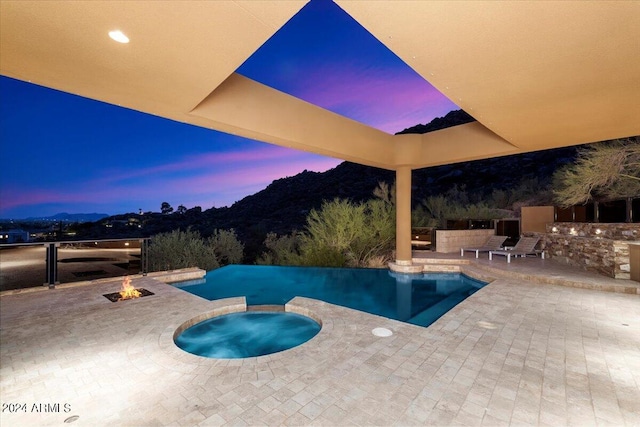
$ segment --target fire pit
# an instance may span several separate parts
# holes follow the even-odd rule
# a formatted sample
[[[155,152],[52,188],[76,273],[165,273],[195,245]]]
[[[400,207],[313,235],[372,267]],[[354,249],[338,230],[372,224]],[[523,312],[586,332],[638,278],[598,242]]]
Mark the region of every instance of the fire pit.
[[[143,288],[135,288],[131,285],[131,281],[129,277],[125,275],[122,285],[122,289],[120,292],[116,292],[102,295],[111,301],[115,302],[138,298],[153,295],[155,294]]]

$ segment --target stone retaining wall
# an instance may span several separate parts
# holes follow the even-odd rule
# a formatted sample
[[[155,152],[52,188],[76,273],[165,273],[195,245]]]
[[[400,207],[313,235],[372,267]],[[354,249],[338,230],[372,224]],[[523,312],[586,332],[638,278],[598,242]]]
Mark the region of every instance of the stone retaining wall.
[[[632,241],[636,241],[640,240],[640,224],[636,223],[585,223],[563,222],[556,222],[552,224],[547,224],[546,229],[547,233],[573,236],[615,240]]]
[[[630,258],[629,243],[636,242],[640,239],[640,225],[636,224],[578,223],[556,223],[547,225],[547,233],[539,235],[541,239],[541,249],[545,250],[549,258],[618,279],[630,279]]]

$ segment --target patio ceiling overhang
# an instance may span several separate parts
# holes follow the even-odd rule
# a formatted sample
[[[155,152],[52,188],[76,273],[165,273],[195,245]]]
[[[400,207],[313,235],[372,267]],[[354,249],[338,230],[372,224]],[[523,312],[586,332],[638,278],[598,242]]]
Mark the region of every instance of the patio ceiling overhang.
[[[0,71],[2,75],[186,123],[388,169],[423,167],[640,135],[640,3],[632,1],[607,2],[514,2],[339,1],[335,2],[430,83],[479,121],[423,135],[390,135],[305,102],[234,73],[237,68],[307,2],[298,0],[158,2],[120,1],[1,1],[0,6]],[[106,36],[113,28],[125,31],[132,42],[121,46]]]

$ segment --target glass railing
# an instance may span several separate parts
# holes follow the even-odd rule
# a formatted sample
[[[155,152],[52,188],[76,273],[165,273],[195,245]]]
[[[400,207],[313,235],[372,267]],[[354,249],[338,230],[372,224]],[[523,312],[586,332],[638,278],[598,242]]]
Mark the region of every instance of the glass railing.
[[[46,286],[52,287],[60,283],[68,283],[137,274],[146,274],[148,270],[147,251],[148,239],[113,239],[107,240],[73,241],[9,244],[0,244],[0,291]]]

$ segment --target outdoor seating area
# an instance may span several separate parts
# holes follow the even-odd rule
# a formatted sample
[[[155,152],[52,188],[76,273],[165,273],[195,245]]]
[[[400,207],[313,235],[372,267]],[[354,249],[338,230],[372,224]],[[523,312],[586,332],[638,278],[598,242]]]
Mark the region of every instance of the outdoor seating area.
[[[488,259],[493,260],[494,255],[505,256],[507,263],[511,263],[511,258],[524,257],[532,255],[536,256],[540,255],[544,260],[545,256],[544,251],[535,249],[541,239],[538,237],[528,237],[522,236],[513,247],[503,246],[504,242],[507,240],[507,236],[493,235],[488,238],[484,244],[478,247],[464,247],[460,249],[460,256],[463,257],[465,252],[475,252],[475,259],[479,258],[480,253],[488,253]]]
[[[494,235],[488,238],[486,242],[482,246],[474,248],[461,248],[460,253],[461,256],[464,256],[464,252],[467,251],[475,252],[475,258],[479,258],[480,253],[488,252],[501,249],[503,244],[507,240],[507,236]]]
[[[640,337],[635,332],[640,326],[638,295],[544,284],[544,279],[582,280],[590,276],[577,269],[559,268],[548,260],[529,258],[517,263],[491,263],[505,273],[464,301],[427,329],[308,299],[296,298],[292,303],[323,321],[320,334],[300,347],[267,356],[240,360],[211,360],[180,351],[173,343],[173,333],[187,320],[238,301],[207,301],[150,278],[134,278],[133,285],[154,292],[153,296],[113,304],[101,295],[121,286],[117,281],[1,296],[2,379],[1,391],[4,401],[59,405],[59,412],[2,412],[0,422],[4,425],[53,425],[74,417],[79,425],[495,425],[634,425],[640,423],[640,390],[632,384],[640,382]],[[379,326],[393,331],[391,337],[377,337],[370,332]],[[487,259],[465,259],[471,268],[490,263]],[[530,280],[517,278],[515,272],[531,276]],[[602,283],[623,281],[604,278]]]
[[[509,250],[489,250],[489,260],[492,260],[495,255],[505,256],[507,260],[507,264],[511,262],[511,258],[524,257],[531,255],[537,256],[540,254],[544,260],[544,251],[536,250],[535,248],[540,239],[537,237],[521,237],[515,246]]]

